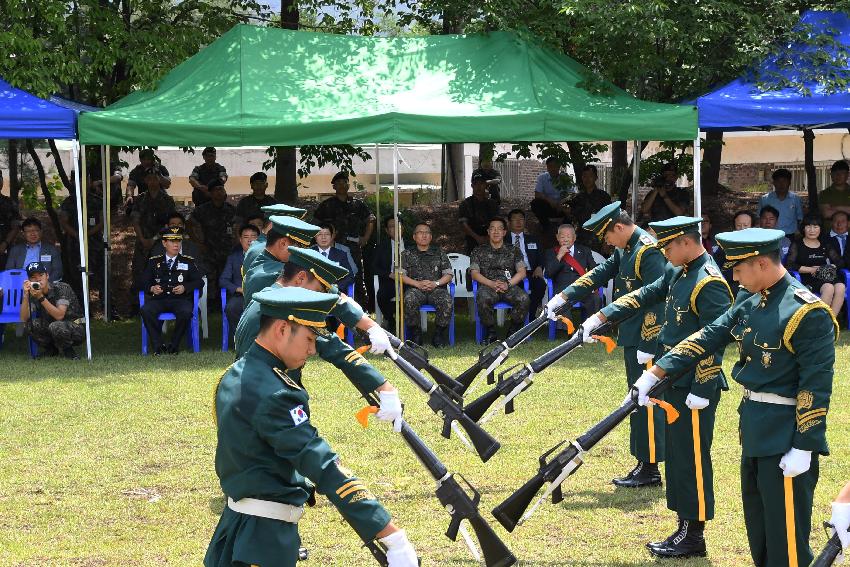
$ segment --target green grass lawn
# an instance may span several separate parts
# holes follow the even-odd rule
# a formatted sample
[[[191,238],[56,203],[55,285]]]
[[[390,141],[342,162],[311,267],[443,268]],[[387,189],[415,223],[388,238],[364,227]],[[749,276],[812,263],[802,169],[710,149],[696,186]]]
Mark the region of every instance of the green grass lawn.
[[[95,325],[95,358],[92,363],[51,359],[33,362],[25,354],[24,342],[7,329],[0,397],[0,565],[199,565],[224,503],[213,468],[215,433],[211,407],[214,384],[232,361],[232,354],[217,351],[219,329],[215,320],[201,353],[143,359],[139,353],[139,321]],[[624,394],[622,349],[608,356],[600,345],[584,347],[538,377],[535,386],[517,399],[517,413],[492,420],[486,428],[502,442],[502,449],[485,465],[456,441],[439,437],[439,421],[424,404],[425,397],[387,361],[368,356],[401,390],[409,422],[451,469],[462,473],[482,492],[482,511],[524,565],[630,566],[655,564],[642,545],[652,538],[667,537],[676,520],[665,508],[663,488],[637,491],[615,490],[609,480],[631,468],[625,424],[596,447],[578,473],[567,482],[563,504],[542,506],[531,520],[511,534],[505,533],[488,512],[535,472],[538,455],[562,439],[576,437],[618,405]],[[449,518],[433,496],[433,482],[400,438],[384,423],[362,430],[353,417],[362,404],[352,386],[333,368],[317,360],[309,362],[304,381],[311,394],[312,420],[350,468],[363,478],[408,533],[426,565],[475,565],[465,547],[444,537]],[[720,403],[714,446],[717,517],[707,528],[709,557],[675,565],[741,566],[751,564],[739,501],[737,407],[741,391],[736,384]],[[829,422],[832,456],[823,460],[814,511],[816,526],[829,517],[829,502],[850,475],[850,428],[847,339],[840,340],[835,385]],[[372,565],[375,561],[358,545],[359,540],[332,507],[322,501],[306,513],[299,530],[312,555],[307,565]],[[469,340],[452,349],[432,350],[432,361],[454,376],[472,363],[477,350]],[[540,335],[510,358],[513,363],[527,361],[554,346]],[[817,550],[826,539],[818,527],[811,538]],[[469,328],[463,325],[458,336],[470,336]],[[731,348],[725,366],[731,367]]]

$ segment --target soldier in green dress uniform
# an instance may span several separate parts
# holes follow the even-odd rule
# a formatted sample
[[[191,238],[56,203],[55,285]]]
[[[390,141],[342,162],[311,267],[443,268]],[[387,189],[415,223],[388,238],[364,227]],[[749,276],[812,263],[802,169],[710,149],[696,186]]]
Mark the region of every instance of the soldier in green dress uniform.
[[[327,497],[365,543],[378,539],[387,547],[387,557],[390,567],[414,567],[419,564],[413,547],[363,481],[341,465],[338,457],[312,424],[308,394],[302,381],[291,373],[301,369],[316,350],[316,337],[323,332],[328,312],[338,300],[338,296],[303,289],[286,288],[265,290],[255,295],[262,314],[260,333],[246,355],[229,368],[217,385],[214,410],[217,428],[216,471],[227,503],[210,543],[204,561],[206,567],[258,566],[265,567],[294,567],[298,559],[300,540],[297,525],[314,490]]]
[[[546,308],[554,319],[554,311],[568,301],[580,301],[614,278],[614,300],[664,276],[666,261],[652,237],[636,225],[625,211],[621,210],[619,200],[601,209],[583,224],[583,228],[593,232],[600,241],[606,242],[616,249],[612,256],[550,299]],[[630,415],[630,452],[638,460],[637,465],[625,476],[611,481],[617,486],[630,488],[661,485],[661,477],[657,464],[665,459],[664,413],[650,407]],[[625,321],[619,326],[617,344],[623,346],[627,382],[630,387],[638,378],[656,351],[656,339],[661,328],[663,305],[646,310],[642,319],[635,318]]]
[[[303,219],[307,210],[283,204],[277,204],[260,207],[265,217],[264,226],[257,239],[249,248],[246,252],[243,261],[242,272],[244,276],[257,256],[264,250],[267,239],[267,235],[272,229],[271,217],[276,215],[289,216],[299,219]]]
[[[376,333],[387,337],[378,324],[363,313],[354,301],[344,295],[339,294],[336,283],[348,275],[348,271],[338,263],[327,258],[316,250],[291,247],[289,260],[273,285],[266,289],[295,287],[336,294],[341,299],[330,309],[330,314],[352,327],[358,326],[371,334]],[[380,399],[379,419],[394,421],[401,413],[401,406],[397,390],[367,362],[365,358],[334,334],[330,333],[317,338],[316,346],[319,356],[341,370],[351,382],[358,386],[358,391],[377,391]],[[235,348],[238,359],[247,352],[260,331],[261,307],[257,302],[252,301],[243,312],[235,333]]]
[[[838,325],[829,307],[791,276],[781,264],[779,247],[785,233],[777,230],[752,228],[717,235],[717,240],[727,256],[724,269],[733,268],[733,278],[742,286],[731,309],[675,346],[635,383],[637,401],[642,405],[648,403],[647,393],[654,384],[668,375],[678,376],[692,368],[708,355],[719,352],[732,341],[738,343],[739,359],[733,367],[732,378],[744,386],[744,395],[739,408],[739,434],[742,447],[741,468],[742,503],[751,554],[755,565],[761,567],[793,567],[809,565],[813,558],[809,542],[813,496],[819,473],[819,456],[829,454],[825,434],[834,371],[835,347]]]
[[[711,451],[716,411],[722,390],[729,390],[722,368],[722,349],[702,359],[695,370],[680,376],[664,397],[681,416],[673,423],[666,426],[667,507],[678,514],[679,526],[666,540],[648,544],[649,551],[659,557],[705,556],[704,523],[714,517],[713,473]],[[583,323],[582,328],[586,338],[605,321],[618,322],[659,305],[665,308],[657,342],[656,358],[660,357],[683,340],[727,311],[732,304],[732,293],[720,270],[702,244],[700,230],[702,218],[680,216],[649,224],[657,234],[659,248],[663,249],[669,262],[663,277],[619,298]]]

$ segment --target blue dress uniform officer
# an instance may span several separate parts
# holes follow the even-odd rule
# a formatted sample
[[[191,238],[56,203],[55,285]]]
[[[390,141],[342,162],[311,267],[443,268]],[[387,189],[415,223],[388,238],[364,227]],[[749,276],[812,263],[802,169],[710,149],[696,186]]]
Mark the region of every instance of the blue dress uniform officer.
[[[826,431],[834,371],[835,347],[838,325],[829,307],[788,273],[780,261],[780,242],[786,236],[779,230],[753,228],[718,234],[716,238],[726,255],[726,268],[731,268],[741,288],[731,309],[675,346],[635,383],[638,404],[647,404],[647,393],[654,384],[669,375],[678,376],[692,368],[709,353],[718,352],[731,342],[738,343],[739,359],[733,367],[732,378],[744,386],[744,396],[739,406],[739,434],[742,447],[741,466],[742,505],[752,559],[756,567],[793,567],[809,565],[814,558],[809,543],[813,497],[819,474],[819,456],[828,454]]]
[[[150,338],[153,354],[169,353],[176,355],[179,351],[179,346],[187,330],[192,317],[194,291],[203,288],[203,280],[195,264],[194,258],[179,253],[184,232],[179,228],[167,228],[159,233],[166,254],[150,257],[142,277],[142,287],[148,299],[139,311]],[[162,339],[162,324],[157,318],[164,312],[173,313],[176,318],[174,331],[169,345],[164,345]]]
[[[667,507],[678,514],[679,522],[677,529],[666,540],[647,544],[650,552],[659,557],[688,557],[705,555],[704,523],[714,517],[713,471],[711,453],[716,412],[722,390],[729,390],[722,368],[722,349],[702,359],[696,369],[679,377],[664,396],[681,417],[667,424],[666,436]],[[680,216],[650,224],[658,238],[658,247],[663,249],[670,262],[662,278],[616,300],[583,323],[582,328],[587,338],[604,321],[618,322],[659,305],[664,305],[664,314],[655,357],[660,357],[680,342],[727,311],[732,304],[732,293],[720,270],[702,244],[700,229],[702,218]]]
[[[316,350],[316,337],[324,331],[325,320],[339,296],[302,289],[285,288],[264,290],[254,296],[262,312],[261,331],[248,352],[226,371],[216,388],[214,410],[217,428],[216,471],[227,503],[210,543],[204,561],[206,567],[258,566],[265,567],[295,567],[299,553],[298,523],[314,489],[328,498],[365,543],[378,538],[386,547],[389,567],[415,567],[419,561],[404,532],[394,525],[389,514],[368,489],[365,482],[340,465],[340,459],[312,424],[309,396],[302,381],[291,373],[301,369]]]
[[[554,319],[554,311],[568,301],[581,301],[614,278],[614,300],[664,276],[666,261],[650,235],[634,224],[628,214],[620,209],[620,202],[616,201],[602,208],[583,224],[584,228],[594,233],[598,239],[616,248],[612,256],[553,297],[547,304],[548,313]],[[650,406],[633,413],[630,417],[630,452],[638,460],[637,464],[626,476],[612,480],[614,484],[621,487],[656,486],[662,484],[658,465],[665,457],[665,426],[664,413]],[[618,328],[617,344],[623,346],[627,383],[630,387],[637,380],[656,351],[656,340],[661,328],[662,307],[658,306],[645,311],[642,319],[634,318],[624,321]]]
[[[267,239],[267,233],[271,230],[272,224],[270,220],[272,216],[290,216],[299,219],[303,219],[307,211],[303,209],[283,204],[277,204],[264,206],[260,208],[265,216],[265,224],[264,228],[246,252],[243,260],[242,271],[244,277],[253,262],[264,250]]]

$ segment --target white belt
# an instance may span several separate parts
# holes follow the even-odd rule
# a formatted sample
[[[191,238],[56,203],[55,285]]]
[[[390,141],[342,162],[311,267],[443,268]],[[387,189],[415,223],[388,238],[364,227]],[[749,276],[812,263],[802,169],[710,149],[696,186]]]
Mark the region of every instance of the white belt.
[[[754,392],[745,388],[744,393],[744,398],[752,401],[779,405],[796,406],[797,402],[796,398],[790,398],[771,393],[759,392]]]
[[[245,498],[235,501],[230,497],[227,497],[227,506],[232,510],[239,513],[265,518],[279,520],[291,523],[297,523],[303,514],[303,507],[295,506],[287,504],[250,498]]]

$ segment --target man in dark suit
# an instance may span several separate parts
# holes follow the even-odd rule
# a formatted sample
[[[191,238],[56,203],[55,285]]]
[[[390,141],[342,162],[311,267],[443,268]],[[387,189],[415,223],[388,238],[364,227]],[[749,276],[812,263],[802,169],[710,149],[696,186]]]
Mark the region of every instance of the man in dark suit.
[[[47,271],[51,282],[62,281],[63,269],[61,254],[58,248],[49,243],[42,241],[42,226],[39,220],[31,217],[23,221],[21,228],[24,238],[24,243],[14,245],[9,251],[6,263],[5,269],[23,269],[33,262],[39,262]]]
[[[848,235],[848,215],[845,211],[839,210],[833,214],[831,221],[831,229],[829,234],[828,245],[835,249],[844,262],[844,267],[850,267],[850,249]]]
[[[348,294],[349,286],[353,284],[355,280],[354,275],[354,269],[349,260],[349,255],[339,248],[336,247],[335,238],[335,228],[330,222],[322,222],[317,225],[321,228],[315,237],[316,244],[310,248],[318,251],[327,258],[338,263],[348,271],[348,275],[337,282],[337,286],[342,293]]]
[[[393,274],[395,267],[393,252],[396,234],[403,234],[402,226],[394,220],[392,216],[387,216],[383,223],[385,233],[380,242],[376,247],[373,265],[374,272],[378,277],[378,288],[376,292],[376,302],[385,320],[384,327],[394,331],[396,323],[395,316],[395,307],[393,301],[395,297],[395,285]],[[400,251],[404,250],[403,237],[400,242]]]
[[[225,313],[229,325],[230,339],[232,339],[240,317],[244,309],[244,299],[242,291],[242,265],[246,251],[259,235],[259,230],[255,225],[245,224],[239,229],[239,247],[229,255],[218,281],[220,288],[227,290],[227,297],[225,309]]]
[[[558,228],[557,235],[558,246],[545,251],[545,275],[553,280],[553,290],[556,292],[574,283],[577,279],[596,266],[592,256],[592,251],[589,247],[576,243],[576,232],[574,226],[567,224],[563,224]],[[587,296],[582,303],[585,313],[595,313],[602,307],[599,295],[595,293]]]
[[[154,256],[149,259],[142,278],[144,291],[149,297],[140,310],[141,316],[150,338],[154,354],[177,354],[182,340],[193,316],[193,292],[202,288],[203,282],[193,258],[180,254],[179,250],[183,236],[182,229],[162,229],[160,236],[165,251],[164,255]],[[173,313],[176,318],[174,331],[169,346],[162,343],[162,326],[158,318],[163,311]]]
[[[508,219],[510,232],[508,236],[510,243],[519,248],[526,266],[526,271],[529,275],[530,304],[529,313],[534,316],[540,306],[546,290],[546,284],[543,273],[544,265],[544,254],[539,242],[535,237],[525,232],[526,214],[520,209],[514,209],[509,212]]]

